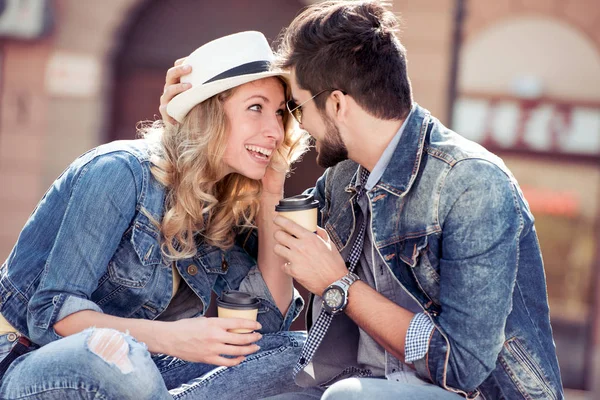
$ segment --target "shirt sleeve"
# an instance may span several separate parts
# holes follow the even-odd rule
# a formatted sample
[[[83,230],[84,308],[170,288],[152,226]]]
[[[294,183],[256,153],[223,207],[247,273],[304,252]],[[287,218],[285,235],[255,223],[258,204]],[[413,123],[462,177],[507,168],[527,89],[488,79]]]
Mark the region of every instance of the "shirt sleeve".
[[[295,287],[292,299],[286,314],[282,315],[266,284],[258,267],[253,266],[240,284],[240,290],[246,292],[251,293],[261,298],[263,312],[259,312],[258,320],[263,327],[262,332],[271,332],[286,331],[290,329],[292,323],[299,315],[304,307],[304,301]],[[257,229],[253,229],[251,232],[236,236],[236,242],[255,262],[258,252],[258,238]]]
[[[304,302],[296,288],[294,288],[291,302],[285,316],[280,312],[265,282],[259,269],[254,266],[243,280],[240,286],[240,290],[257,296],[262,300],[261,309],[267,311],[259,313],[258,320],[263,327],[261,332],[268,333],[289,330],[292,323],[300,314],[304,306]]]
[[[411,320],[406,336],[405,349],[405,363],[410,364],[417,360],[422,359],[426,356],[429,345],[429,341],[432,333],[435,328],[435,326],[428,316],[423,313],[417,313]]]
[[[82,310],[90,310],[102,312],[101,308],[91,300],[91,296],[103,274],[107,272],[107,267],[135,214],[138,189],[133,168],[141,169],[141,165],[128,154],[112,153],[95,158],[81,168],[76,175],[69,178],[69,182],[56,182],[54,187],[63,186],[61,190],[51,194],[61,201],[68,202],[61,221],[59,229],[45,264],[41,281],[29,302],[27,315],[29,336],[36,343],[42,345],[61,338],[54,330],[54,324],[69,315]]]

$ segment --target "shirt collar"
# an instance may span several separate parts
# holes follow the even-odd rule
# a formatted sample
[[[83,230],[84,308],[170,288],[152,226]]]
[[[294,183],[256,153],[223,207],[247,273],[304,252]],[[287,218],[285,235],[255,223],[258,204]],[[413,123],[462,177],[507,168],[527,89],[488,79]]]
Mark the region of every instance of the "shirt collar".
[[[381,178],[388,165],[401,138],[409,119],[415,108],[414,104],[409,113],[401,126],[385,149],[380,158],[371,172],[366,183],[364,185],[364,189],[369,192],[377,183]],[[355,186],[358,188],[363,185],[360,181],[362,166],[359,166],[359,170],[356,176]]]

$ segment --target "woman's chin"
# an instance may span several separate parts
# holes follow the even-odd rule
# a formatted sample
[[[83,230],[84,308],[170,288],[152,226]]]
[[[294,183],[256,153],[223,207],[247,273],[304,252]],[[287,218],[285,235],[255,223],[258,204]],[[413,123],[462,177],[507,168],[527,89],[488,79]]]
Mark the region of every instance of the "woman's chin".
[[[239,171],[240,174],[250,179],[257,180],[261,180],[264,176],[266,172],[266,168],[261,168],[263,169],[256,169],[241,171]]]

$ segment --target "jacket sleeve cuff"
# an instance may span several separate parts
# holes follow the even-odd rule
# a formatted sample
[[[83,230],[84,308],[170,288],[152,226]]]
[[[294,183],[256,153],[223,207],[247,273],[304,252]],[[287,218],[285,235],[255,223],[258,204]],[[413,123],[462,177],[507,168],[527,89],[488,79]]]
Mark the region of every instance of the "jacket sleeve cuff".
[[[89,300],[78,297],[72,296],[68,296],[63,303],[58,314],[56,318],[56,322],[57,322],[74,313],[85,310],[90,310],[98,312],[103,314],[103,310],[95,303]]]
[[[28,313],[28,337],[35,343],[39,345],[44,345],[62,338],[54,329],[54,325],[59,321],[70,315],[79,311],[87,310],[91,310],[103,313],[102,309],[96,304],[89,300],[71,295],[62,294],[54,296],[51,300],[52,305],[47,306],[43,311],[35,314]]]
[[[278,308],[265,282],[259,269],[255,266],[243,280],[238,290],[253,294],[261,299],[261,306],[259,310],[259,321],[263,327],[262,332],[272,332],[289,330],[292,323],[298,316],[304,307],[304,302],[298,291],[294,288],[292,300],[284,317]]]
[[[417,360],[425,358],[429,347],[430,338],[435,326],[428,316],[423,313],[416,313],[410,323],[407,331],[405,345],[405,361],[407,364],[411,364]]]
[[[289,330],[293,321],[299,316],[304,307],[304,300],[299,293],[295,287],[293,290],[293,297],[287,312],[285,316],[283,321],[282,330]]]

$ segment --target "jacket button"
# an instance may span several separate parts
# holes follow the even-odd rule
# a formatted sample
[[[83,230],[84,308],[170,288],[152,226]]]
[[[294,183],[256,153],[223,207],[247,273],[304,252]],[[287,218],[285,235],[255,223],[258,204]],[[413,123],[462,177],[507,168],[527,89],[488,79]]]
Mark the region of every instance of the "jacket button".
[[[223,260],[222,263],[221,268],[223,272],[226,272],[227,271],[229,267],[227,261]]]
[[[188,266],[187,271],[189,275],[193,276],[197,274],[198,273],[198,269],[195,265],[191,264],[193,265]]]
[[[7,334],[7,339],[9,342],[13,342],[17,340],[18,336],[14,333],[12,332]]]

